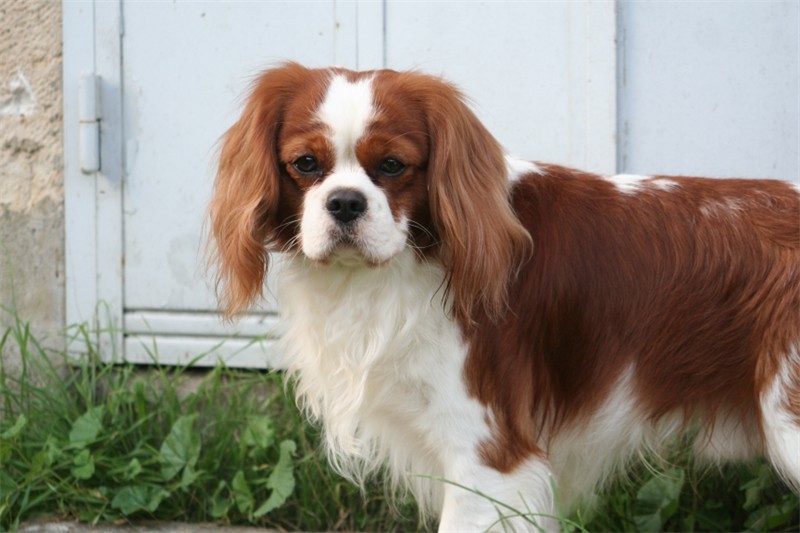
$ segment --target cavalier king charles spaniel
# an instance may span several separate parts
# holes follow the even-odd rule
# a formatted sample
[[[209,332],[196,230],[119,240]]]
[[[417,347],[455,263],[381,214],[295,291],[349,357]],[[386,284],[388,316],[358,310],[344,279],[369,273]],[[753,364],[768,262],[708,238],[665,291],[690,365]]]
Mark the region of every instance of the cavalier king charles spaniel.
[[[441,79],[416,72],[309,69],[292,63],[264,72],[255,83],[240,119],[224,135],[209,216],[221,306],[229,318],[253,305],[261,295],[269,267],[277,270],[277,299],[283,324],[280,350],[302,406],[313,420],[321,422],[328,458],[341,473],[360,484],[371,472],[384,471],[392,487],[411,491],[423,513],[438,517],[440,531],[479,531],[499,527],[517,530],[558,529],[556,514],[589,497],[602,482],[643,451],[656,452],[680,434],[691,440],[695,454],[712,462],[765,456],[792,488],[800,486],[800,187],[781,181],[594,174],[560,166],[511,158],[465,104],[460,91]]]

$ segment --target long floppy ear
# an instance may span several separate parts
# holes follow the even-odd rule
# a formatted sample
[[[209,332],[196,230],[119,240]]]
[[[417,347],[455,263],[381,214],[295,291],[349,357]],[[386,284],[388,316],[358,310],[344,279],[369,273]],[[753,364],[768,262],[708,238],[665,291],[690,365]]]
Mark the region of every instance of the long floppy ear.
[[[451,297],[454,317],[471,325],[481,313],[496,321],[507,308],[508,288],[532,248],[530,235],[518,220],[510,203],[510,185],[503,149],[467,106],[457,89],[438,79],[432,79],[428,100],[429,132],[431,136],[431,153],[429,161],[429,193],[433,222],[442,242],[442,260],[447,270],[446,295]]]
[[[209,242],[209,264],[216,267],[216,285],[220,306],[228,318],[252,305],[261,294],[269,263],[268,250],[277,228],[278,207],[280,195],[280,172],[277,141],[286,103],[296,85],[308,70],[296,64],[287,64],[279,68],[267,71],[256,80],[241,117],[223,136],[218,168],[213,195],[208,212],[212,242]]]

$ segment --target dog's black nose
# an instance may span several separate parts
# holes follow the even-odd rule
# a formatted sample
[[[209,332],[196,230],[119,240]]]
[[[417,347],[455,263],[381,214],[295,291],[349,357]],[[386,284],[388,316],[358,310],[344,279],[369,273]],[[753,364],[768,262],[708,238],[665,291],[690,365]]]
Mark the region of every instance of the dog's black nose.
[[[336,189],[330,193],[326,203],[326,208],[331,215],[338,221],[342,223],[347,223],[352,221],[363,215],[367,209],[367,202],[366,198],[361,192],[351,189]]]

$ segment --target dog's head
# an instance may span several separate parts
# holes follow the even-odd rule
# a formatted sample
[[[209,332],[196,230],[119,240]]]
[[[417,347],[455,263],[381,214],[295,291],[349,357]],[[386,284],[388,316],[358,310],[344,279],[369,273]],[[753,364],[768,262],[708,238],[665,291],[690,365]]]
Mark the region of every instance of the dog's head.
[[[445,285],[456,317],[469,320],[478,308],[493,315],[504,306],[508,280],[529,247],[529,236],[517,220],[509,202],[509,184],[505,158],[499,145],[463,102],[458,90],[440,79],[413,72],[376,71],[354,72],[342,69],[308,69],[296,64],[288,64],[264,73],[256,80],[242,115],[224,136],[210,213],[211,231],[215,244],[222,305],[229,316],[248,307],[260,295],[271,252],[291,252],[324,266],[339,264],[346,268],[381,267],[409,247],[423,260],[440,260],[446,273]]]

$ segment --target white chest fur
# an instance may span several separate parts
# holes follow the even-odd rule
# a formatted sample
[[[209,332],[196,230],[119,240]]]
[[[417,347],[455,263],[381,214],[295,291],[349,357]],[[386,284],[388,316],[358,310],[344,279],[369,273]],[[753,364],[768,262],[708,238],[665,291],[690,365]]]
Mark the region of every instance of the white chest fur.
[[[289,259],[279,278],[278,296],[284,321],[282,348],[286,365],[297,379],[297,393],[302,405],[312,417],[322,422],[329,459],[336,468],[356,482],[385,464],[393,486],[410,489],[424,510],[433,511],[441,507],[441,484],[412,474],[446,475],[447,455],[462,453],[489,437],[482,406],[468,396],[461,376],[466,351],[457,325],[445,315],[441,299],[442,271],[435,263],[419,262],[409,250],[379,268],[346,264],[347,260],[320,267],[301,258]]]

